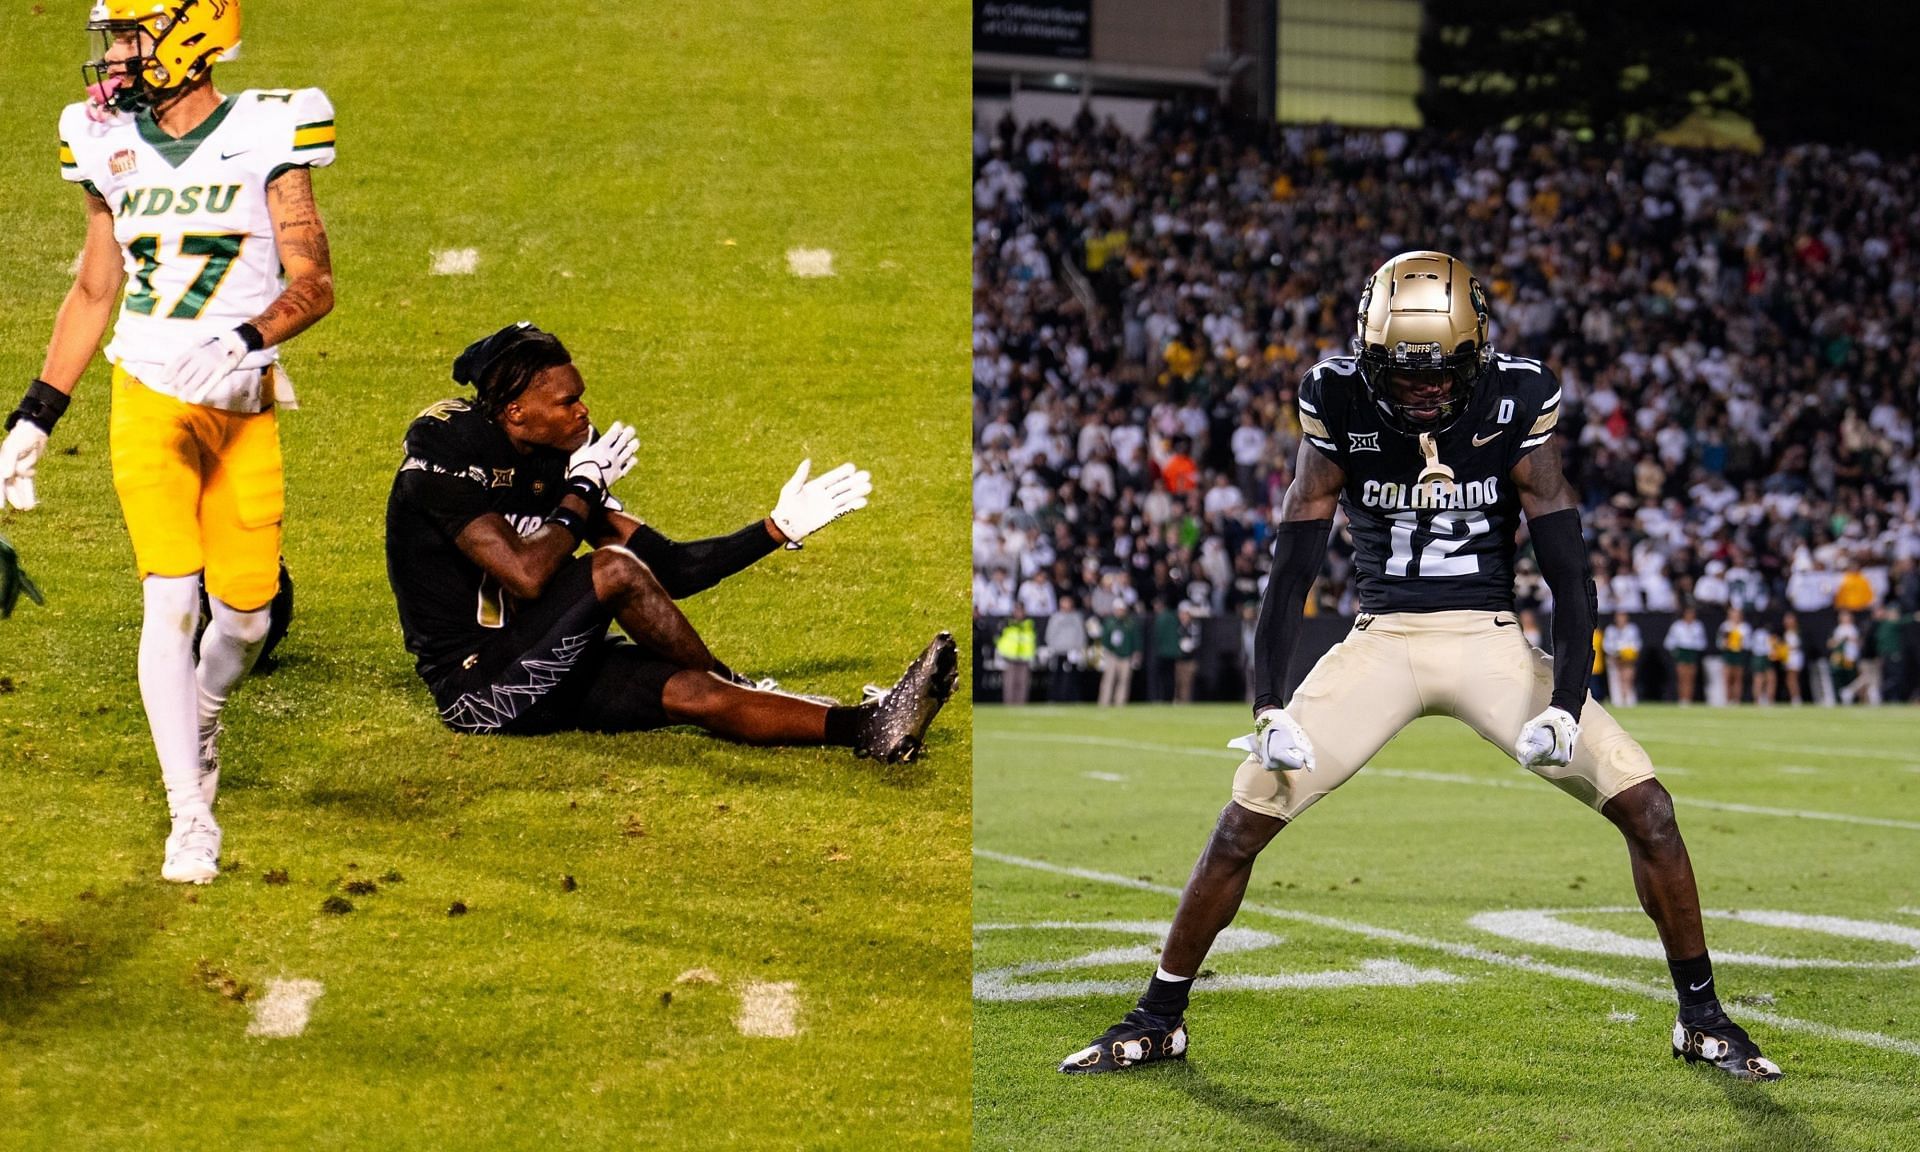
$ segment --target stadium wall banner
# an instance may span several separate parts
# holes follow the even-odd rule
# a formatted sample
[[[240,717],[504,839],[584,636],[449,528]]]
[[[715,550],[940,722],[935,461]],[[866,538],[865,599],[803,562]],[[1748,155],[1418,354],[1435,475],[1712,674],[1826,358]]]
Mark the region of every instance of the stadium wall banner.
[[[1249,664],[1243,652],[1242,627],[1237,618],[1202,619],[1195,699],[1223,701],[1244,699]],[[1032,702],[1091,702],[1097,698],[1100,670],[1085,659],[1075,666],[1043,650],[1030,678]],[[1636,683],[1642,701],[1674,700],[1676,682],[1671,659],[1662,644],[1676,613],[1632,613],[1643,634],[1645,654],[1636,668]],[[979,617],[974,622],[974,701],[997,704],[1002,694],[1001,664],[993,647],[1006,621],[1004,617]],[[1301,639],[1289,674],[1289,686],[1298,686],[1316,661],[1350,632],[1353,618],[1325,614],[1304,618]],[[1825,660],[1825,645],[1838,620],[1834,610],[1798,613],[1807,675],[1816,675],[1816,666]],[[1135,703],[1172,699],[1172,668],[1148,655],[1133,676],[1129,699]],[[1920,670],[1920,624],[1908,624],[1902,654],[1908,667]],[[1725,614],[1719,606],[1705,606],[1698,615],[1711,639]],[[1551,615],[1540,614],[1539,627],[1543,645],[1551,648]],[[1782,612],[1776,610],[1757,614],[1757,622],[1777,630]],[[1912,693],[1914,677],[1907,675],[1901,679],[1902,698]],[[1044,636],[1047,618],[1035,618],[1036,633]]]
[[[1082,59],[1088,58],[1091,52],[1092,0],[974,0],[973,40],[974,52]]]

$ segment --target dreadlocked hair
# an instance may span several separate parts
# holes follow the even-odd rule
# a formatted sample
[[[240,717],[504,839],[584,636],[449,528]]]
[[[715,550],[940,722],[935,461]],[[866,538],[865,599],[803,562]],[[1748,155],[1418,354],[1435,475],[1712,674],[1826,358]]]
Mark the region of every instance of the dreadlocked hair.
[[[523,393],[539,373],[547,369],[572,363],[571,356],[558,338],[550,333],[534,329],[517,334],[510,344],[486,360],[467,382],[475,388],[479,405],[489,418],[498,419],[509,404]]]

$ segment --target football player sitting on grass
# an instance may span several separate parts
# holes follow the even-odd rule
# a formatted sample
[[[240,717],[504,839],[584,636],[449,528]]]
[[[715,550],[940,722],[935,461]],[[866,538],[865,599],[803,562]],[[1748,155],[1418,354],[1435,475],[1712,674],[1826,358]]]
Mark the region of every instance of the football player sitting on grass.
[[[675,604],[866,505],[870,476],[848,463],[809,480],[810,462],[802,462],[769,515],[723,537],[675,543],[624,511],[608,490],[633,467],[638,442],[631,428],[616,422],[594,438],[580,374],[560,340],[523,320],[472,344],[454,361],[453,378],[476,389],[476,401],[446,400],[431,406],[410,426],[387,510],[387,563],[407,643],[447,725],[460,732],[525,734],[577,729],[618,733],[687,723],[753,744],[831,744],[888,762],[911,760],[957,679],[957,648],[949,633],[939,633],[887,694],[855,706],[757,688],[718,661]],[[615,622],[626,636],[608,635]]]

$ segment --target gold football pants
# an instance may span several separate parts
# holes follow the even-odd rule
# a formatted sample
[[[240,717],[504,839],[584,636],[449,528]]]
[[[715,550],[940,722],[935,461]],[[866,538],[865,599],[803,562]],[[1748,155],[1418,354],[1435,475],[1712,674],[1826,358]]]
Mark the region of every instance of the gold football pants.
[[[152,390],[117,365],[113,370],[110,445],[113,477],[141,575],[184,576],[203,571],[209,596],[243,612],[267,606],[277,590],[284,498],[282,459],[274,411],[245,415],[189,404]]]
[[[1447,611],[1361,616],[1347,638],[1321,657],[1285,709],[1313,742],[1315,771],[1269,771],[1251,756],[1236,771],[1234,800],[1249,809],[1289,820],[1346,781],[1412,720],[1424,715],[1449,715],[1465,722],[1510,759],[1525,722],[1548,707],[1553,689],[1552,659],[1526,642],[1512,612]],[[1646,751],[1589,695],[1583,706],[1573,760],[1565,767],[1540,766],[1530,770],[1597,810],[1624,789],[1655,776]]]

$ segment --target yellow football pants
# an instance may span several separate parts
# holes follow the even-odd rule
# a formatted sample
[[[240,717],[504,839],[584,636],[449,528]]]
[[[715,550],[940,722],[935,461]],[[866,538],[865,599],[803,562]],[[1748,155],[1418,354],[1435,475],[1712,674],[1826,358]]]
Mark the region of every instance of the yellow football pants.
[[[282,458],[274,411],[243,415],[185,403],[150,389],[117,365],[113,369],[110,442],[113,477],[141,575],[183,576],[204,570],[208,595],[240,611],[253,611],[268,604],[277,590],[284,498]]]

